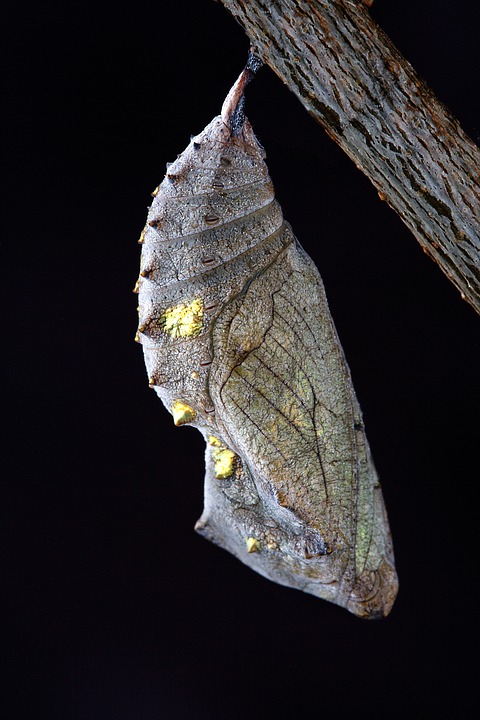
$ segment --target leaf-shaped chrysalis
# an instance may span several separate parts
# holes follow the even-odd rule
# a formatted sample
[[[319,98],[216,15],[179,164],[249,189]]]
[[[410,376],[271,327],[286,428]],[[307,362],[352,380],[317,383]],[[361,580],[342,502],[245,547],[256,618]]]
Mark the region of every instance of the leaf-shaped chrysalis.
[[[281,584],[294,587],[340,605],[361,617],[381,617],[389,613],[398,589],[391,539],[380,486],[370,453],[361,414],[318,271],[283,218],[264,160],[265,154],[243,113],[244,88],[260,63],[253,55],[226,99],[221,112],[167,169],[167,174],[155,193],[142,236],[141,274],[135,289],[139,294],[139,324],[137,339],[143,346],[149,381],[178,425],[189,424],[199,429],[206,441],[205,505],[195,530],[265,576]]]

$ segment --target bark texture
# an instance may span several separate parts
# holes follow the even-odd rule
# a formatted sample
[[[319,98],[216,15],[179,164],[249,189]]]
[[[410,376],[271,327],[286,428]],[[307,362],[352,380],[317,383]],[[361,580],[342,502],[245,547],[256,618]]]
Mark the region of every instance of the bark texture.
[[[445,106],[439,101],[372,18],[363,0],[221,0],[244,27],[256,52],[292,90],[310,113],[370,179],[383,199],[397,212],[431,258],[438,264],[468,302],[480,313],[480,151]]]

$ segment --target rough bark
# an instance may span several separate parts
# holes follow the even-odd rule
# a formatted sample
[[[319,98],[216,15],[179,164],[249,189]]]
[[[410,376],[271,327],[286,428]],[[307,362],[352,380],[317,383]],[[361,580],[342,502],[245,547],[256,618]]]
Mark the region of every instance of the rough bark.
[[[468,302],[480,313],[480,152],[445,106],[439,101],[372,18],[362,0],[221,0],[244,27],[256,52],[298,97],[308,111],[370,179],[383,199],[397,212],[428,254],[438,264]]]

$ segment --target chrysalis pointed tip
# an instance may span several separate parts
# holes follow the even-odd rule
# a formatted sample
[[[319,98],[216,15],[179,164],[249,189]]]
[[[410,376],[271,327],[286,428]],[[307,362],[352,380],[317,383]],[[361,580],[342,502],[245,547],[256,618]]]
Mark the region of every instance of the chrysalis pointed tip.
[[[207,526],[207,521],[202,518],[204,517],[202,517],[195,523],[194,528],[194,530],[200,534],[204,531]]]

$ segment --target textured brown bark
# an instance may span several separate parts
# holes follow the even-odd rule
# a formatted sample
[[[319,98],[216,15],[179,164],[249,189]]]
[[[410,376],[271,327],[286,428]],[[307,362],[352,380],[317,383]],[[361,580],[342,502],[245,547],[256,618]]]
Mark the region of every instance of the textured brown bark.
[[[244,27],[256,52],[298,97],[308,111],[370,179],[383,199],[397,212],[428,254],[460,291],[462,296],[480,313],[480,151],[462,130],[457,120],[435,96],[371,17],[365,4],[360,0],[221,0]]]

